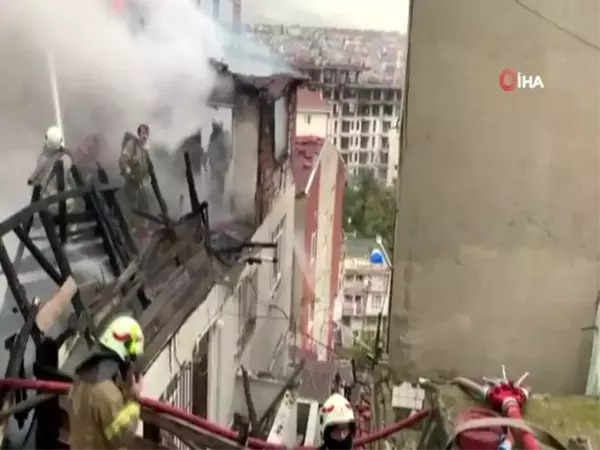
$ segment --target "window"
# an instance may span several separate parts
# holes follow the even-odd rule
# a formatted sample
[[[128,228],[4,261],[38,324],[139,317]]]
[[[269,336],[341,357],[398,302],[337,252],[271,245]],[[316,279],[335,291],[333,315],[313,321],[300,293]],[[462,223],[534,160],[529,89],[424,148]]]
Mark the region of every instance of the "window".
[[[380,310],[383,306],[383,299],[381,295],[374,295],[372,299],[372,308],[375,309]]]
[[[354,280],[354,276],[352,275],[346,275],[345,277],[345,281],[348,282],[353,282]]]
[[[391,122],[389,121],[383,121],[382,126],[382,132],[386,133],[389,132],[389,131],[391,127]]]
[[[312,233],[311,240],[311,261],[314,262],[316,258],[317,248],[317,232],[316,230]]]
[[[343,120],[341,126],[341,131],[342,133],[346,133],[350,132],[351,122],[346,120]]]
[[[304,120],[307,125],[310,125],[311,123],[311,115],[309,114],[304,116]]]
[[[361,137],[360,140],[360,145],[361,149],[367,149],[369,145],[369,138],[367,137]]]
[[[278,160],[287,154],[288,150],[288,120],[287,97],[282,97],[275,101],[274,107],[275,123],[275,158]]]
[[[238,352],[238,357],[243,352],[250,340],[256,328],[257,310],[258,306],[257,285],[257,271],[255,270],[239,282],[236,292],[236,295],[239,307],[239,317],[238,319],[240,336],[237,342]]]
[[[362,164],[367,164],[368,162],[369,156],[368,152],[359,152],[359,163]]]
[[[337,147],[337,139],[335,136],[333,139],[333,143],[334,147]]]
[[[336,116],[338,115],[338,106],[339,105],[335,104],[333,106],[333,115]]]
[[[386,136],[385,136],[381,138],[382,146],[383,149],[388,149],[389,147],[389,138]]]
[[[342,137],[341,140],[340,148],[343,150],[345,150],[349,149],[349,138],[347,137]]]
[[[387,151],[382,151],[380,154],[380,160],[381,164],[388,164],[389,159],[389,155]]]
[[[372,108],[372,115],[375,116],[379,116],[380,114],[380,106],[378,105],[373,105]]]
[[[383,108],[383,115],[386,116],[392,116],[394,111],[394,107],[391,105],[384,105]]]
[[[336,121],[338,120],[334,121],[334,134],[337,134],[338,130],[338,121]]]
[[[345,302],[350,303],[351,303],[353,299],[352,296],[348,295],[346,295],[344,296]]]
[[[285,218],[277,225],[272,235],[271,241],[277,245],[276,252],[275,250],[276,261],[273,262],[272,267],[272,278],[271,289],[273,292],[277,290],[281,282],[282,276],[282,270],[285,252],[284,244],[284,240]]]
[[[348,164],[348,154],[346,153],[342,153],[342,158],[345,164]]]
[[[365,120],[362,120],[360,123],[360,129],[362,133],[368,133],[369,131],[369,121]]]

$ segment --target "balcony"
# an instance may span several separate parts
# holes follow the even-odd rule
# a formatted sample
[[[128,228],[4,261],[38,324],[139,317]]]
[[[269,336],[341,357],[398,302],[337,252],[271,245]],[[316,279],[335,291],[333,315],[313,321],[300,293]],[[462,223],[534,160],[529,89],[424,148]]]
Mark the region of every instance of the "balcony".
[[[342,314],[344,316],[362,316],[363,314],[365,309],[362,303],[363,302],[347,302],[345,301],[343,305]]]

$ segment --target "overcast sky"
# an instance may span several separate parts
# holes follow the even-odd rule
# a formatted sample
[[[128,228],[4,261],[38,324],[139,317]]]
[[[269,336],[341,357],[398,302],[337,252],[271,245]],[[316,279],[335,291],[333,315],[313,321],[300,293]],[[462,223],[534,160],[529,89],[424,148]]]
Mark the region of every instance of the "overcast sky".
[[[298,24],[308,26],[329,26],[353,28],[376,29],[405,32],[407,28],[408,6],[408,0],[376,0],[360,1],[338,0],[304,0],[293,2],[282,0],[242,0],[242,12],[244,23],[271,23]]]

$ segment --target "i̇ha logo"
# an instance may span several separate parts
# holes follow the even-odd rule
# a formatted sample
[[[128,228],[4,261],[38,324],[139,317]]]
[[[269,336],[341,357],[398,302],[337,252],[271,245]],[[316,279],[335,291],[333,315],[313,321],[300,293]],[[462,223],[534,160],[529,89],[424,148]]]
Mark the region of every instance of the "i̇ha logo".
[[[530,75],[521,73],[511,69],[506,69],[501,72],[499,79],[500,87],[505,91],[512,91],[516,89],[544,89],[544,84],[540,75]]]

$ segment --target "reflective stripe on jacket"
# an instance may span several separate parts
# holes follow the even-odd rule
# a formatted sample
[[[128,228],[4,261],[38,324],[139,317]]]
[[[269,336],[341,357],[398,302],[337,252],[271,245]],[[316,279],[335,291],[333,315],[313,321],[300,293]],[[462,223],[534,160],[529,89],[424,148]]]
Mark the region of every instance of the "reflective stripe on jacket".
[[[140,405],[136,402],[127,400],[117,385],[111,380],[104,380],[96,382],[75,381],[70,393],[71,407],[69,420],[70,424],[70,449],[113,449],[126,448],[130,446],[135,435],[140,416]]]

